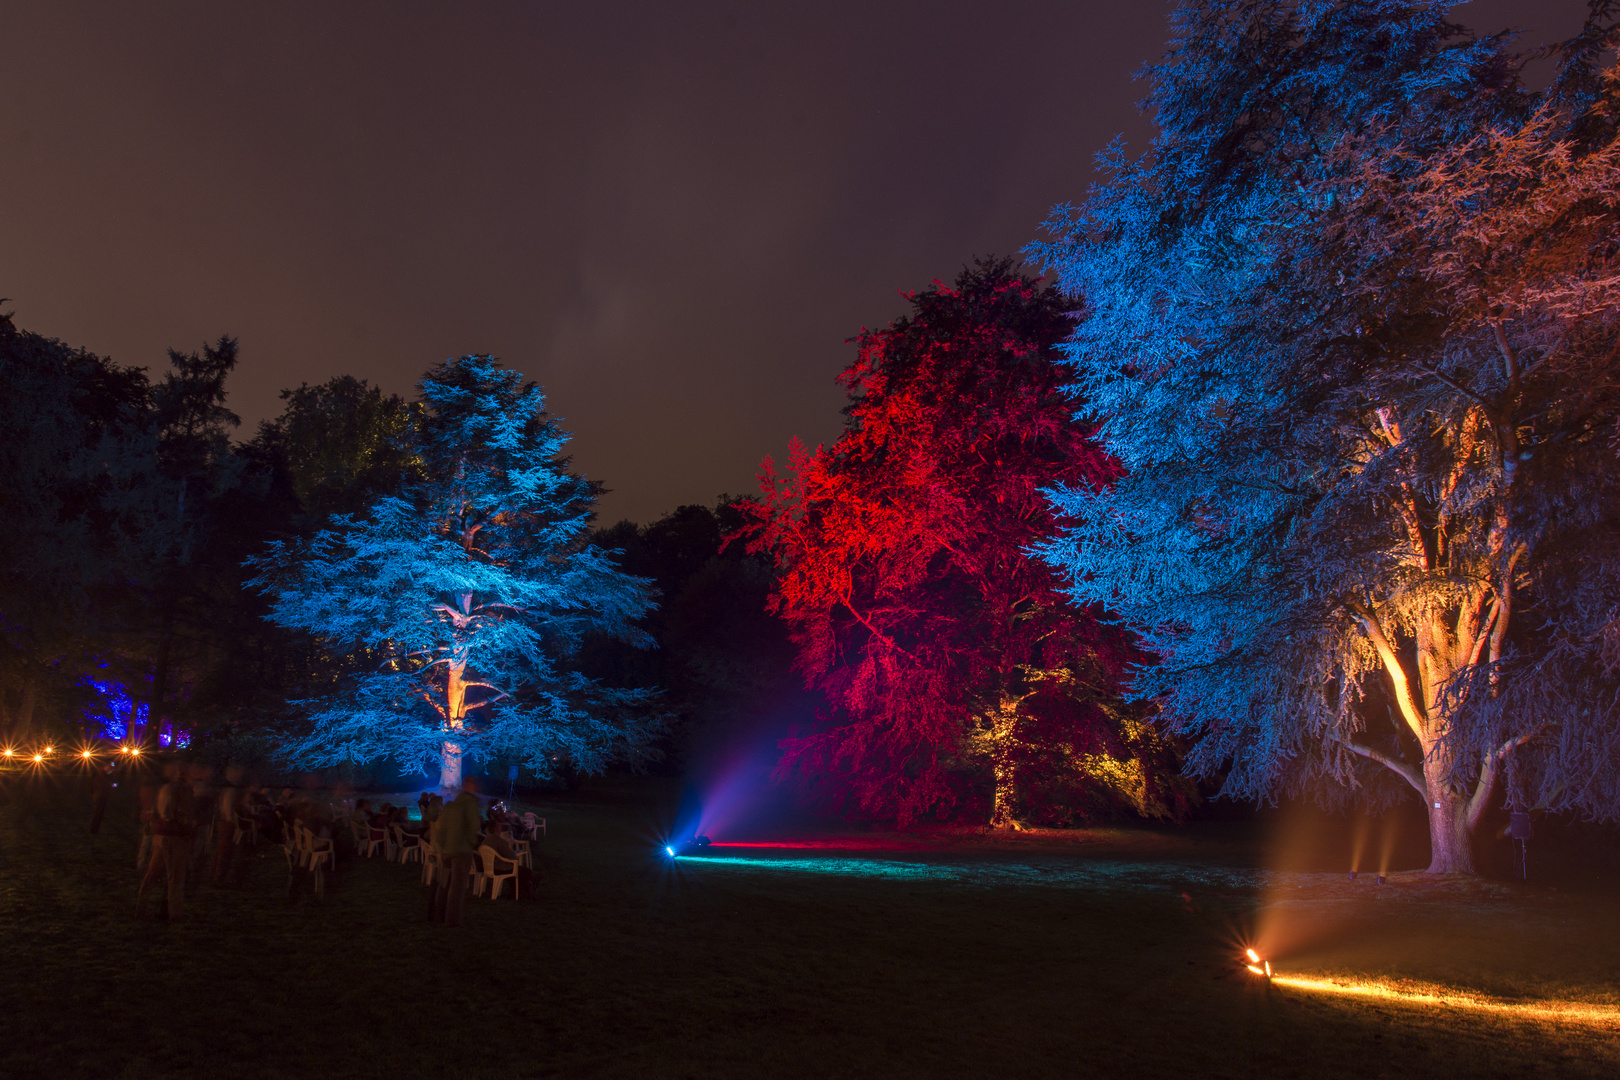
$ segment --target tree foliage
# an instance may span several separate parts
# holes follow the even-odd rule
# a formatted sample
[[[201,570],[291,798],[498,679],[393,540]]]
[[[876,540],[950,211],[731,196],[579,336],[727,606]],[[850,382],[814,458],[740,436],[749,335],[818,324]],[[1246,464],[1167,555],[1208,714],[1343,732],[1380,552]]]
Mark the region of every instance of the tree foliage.
[[[772,552],[781,570],[771,608],[789,623],[804,673],[832,704],[821,728],[787,742],[782,770],[805,776],[863,814],[907,820],[935,813],[983,814],[997,824],[1063,821],[1124,805],[1145,813],[1175,813],[1184,805],[1181,788],[1162,779],[1169,755],[1139,711],[1120,707],[1117,679],[1133,650],[1130,638],[1059,595],[1057,576],[1026,549],[1054,535],[1058,521],[1040,492],[1054,484],[1103,489],[1118,476],[1118,466],[1092,442],[1089,427],[1073,419],[1048,350],[1070,330],[1073,308],[1053,289],[1014,273],[1005,260],[967,268],[954,284],[911,294],[912,314],[858,338],[859,356],[840,378],[851,394],[846,431],[832,448],[809,453],[796,443],[785,479],[766,461],[752,549]]]
[[[1507,770],[1507,801],[1610,817],[1620,813],[1620,727],[1605,640],[1616,614],[1615,383],[1616,79],[1592,71],[1593,42],[1614,41],[1601,4],[1549,92],[1528,93],[1501,38],[1474,39],[1446,21],[1442,2],[1203,2],[1181,5],[1172,52],[1149,72],[1160,135],[1141,158],[1111,157],[1112,177],[1079,209],[1059,208],[1052,241],[1032,249],[1090,309],[1065,349],[1079,400],[1104,419],[1103,436],[1129,473],[1111,488],[1064,484],[1053,500],[1075,523],[1044,549],[1078,600],[1116,604],[1161,661],[1137,673],[1136,692],[1162,702],[1179,731],[1197,740],[1188,764],[1240,796],[1291,792],[1392,794],[1386,779],[1415,788],[1430,809],[1433,870],[1471,870],[1468,839]]]
[[[289,748],[294,758],[317,765],[387,756],[411,767],[437,759],[446,788],[459,784],[463,757],[516,756],[544,776],[561,760],[592,771],[616,755],[635,759],[644,751],[652,722],[639,709],[645,694],[600,687],[578,671],[571,660],[585,634],[606,633],[643,641],[631,622],[650,606],[645,581],[620,573],[602,550],[586,543],[595,495],[593,485],[569,472],[562,451],[567,437],[544,409],[543,391],[487,357],[467,356],[435,366],[419,384],[424,411],[414,452],[422,476],[397,495],[378,496],[361,515],[338,515],[312,539],[279,541],[254,561],[275,622],[319,635],[332,651],[364,662],[327,695],[299,703],[308,713],[310,732]]]

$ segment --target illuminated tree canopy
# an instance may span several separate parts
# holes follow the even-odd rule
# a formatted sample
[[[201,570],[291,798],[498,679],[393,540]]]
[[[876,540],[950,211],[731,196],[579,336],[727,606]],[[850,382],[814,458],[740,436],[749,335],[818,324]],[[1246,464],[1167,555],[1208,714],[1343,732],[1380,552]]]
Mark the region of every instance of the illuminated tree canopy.
[[[1620,493],[1615,483],[1620,305],[1614,279],[1620,223],[1620,80],[1591,66],[1615,32],[1601,12],[1563,52],[1563,68],[1546,93],[1526,91],[1500,39],[1475,40],[1445,21],[1446,3],[1209,3],[1182,4],[1173,51],[1152,72],[1151,106],[1163,133],[1140,159],[1112,158],[1112,177],[1084,206],[1053,217],[1054,239],[1032,249],[1089,308],[1065,349],[1077,392],[1128,473],[1112,487],[1064,484],[1053,500],[1075,523],[1044,549],[1078,600],[1116,605],[1161,661],[1138,671],[1135,691],[1163,703],[1177,730],[1195,740],[1189,767],[1238,795],[1265,798],[1279,791],[1389,798],[1409,786],[1429,812],[1433,871],[1472,871],[1469,839],[1492,800],[1612,818],[1620,814],[1620,711],[1615,704],[1620,616]]]
[[[907,821],[926,814],[981,814],[998,826],[1071,820],[1123,807],[1150,814],[1179,813],[1186,793],[1166,772],[1174,763],[1140,709],[1121,708],[1116,682],[1132,652],[1132,638],[1064,599],[1054,570],[1028,555],[1029,546],[1055,535],[1057,519],[1040,492],[1053,484],[1104,488],[1119,468],[1090,438],[1089,426],[1074,420],[1048,349],[1069,332],[1073,307],[1052,290],[996,261],[965,270],[954,285],[911,294],[912,315],[859,337],[859,358],[840,376],[851,395],[846,431],[834,446],[812,454],[795,444],[787,478],[778,478],[767,459],[752,549],[773,552],[782,572],[770,604],[789,624],[803,671],[833,705],[819,729],[788,742],[782,766],[861,814]]]
[[[256,585],[270,594],[272,620],[317,635],[360,670],[339,680],[327,696],[296,703],[308,716],[310,732],[288,748],[295,759],[314,765],[389,757],[409,766],[438,762],[442,787],[458,786],[464,757],[517,756],[543,776],[559,761],[592,772],[614,757],[636,759],[652,733],[644,693],[602,688],[580,674],[570,661],[583,635],[596,632],[643,640],[631,622],[651,606],[647,582],[621,573],[602,549],[586,543],[596,490],[569,471],[562,452],[567,436],[545,412],[543,392],[489,357],[467,356],[438,365],[419,384],[424,411],[415,447],[422,477],[397,496],[379,496],[362,515],[338,515],[312,539],[276,542],[256,560]]]

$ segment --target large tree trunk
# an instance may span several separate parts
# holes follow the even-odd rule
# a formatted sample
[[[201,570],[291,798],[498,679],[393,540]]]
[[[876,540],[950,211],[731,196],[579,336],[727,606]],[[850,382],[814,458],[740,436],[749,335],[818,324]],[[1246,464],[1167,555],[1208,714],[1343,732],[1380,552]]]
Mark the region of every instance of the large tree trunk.
[[[453,660],[447,666],[446,703],[446,730],[458,731],[464,726],[466,710],[466,660]],[[462,749],[458,743],[447,739],[441,745],[441,772],[439,786],[441,792],[447,794],[457,791],[462,785]]]
[[[462,757],[459,745],[446,740],[441,747],[441,765],[439,787],[441,793],[449,794],[459,790],[462,784]]]
[[[989,826],[996,829],[1022,830],[1024,826],[1015,816],[1013,806],[1015,791],[1015,767],[1012,759],[1018,713],[1018,699],[1005,698],[991,717],[991,757],[994,779],[993,803]]]
[[[1443,779],[1447,764],[1438,753],[1430,752],[1426,757],[1424,771],[1431,849],[1431,861],[1427,873],[1476,873],[1471,850],[1472,824],[1469,811],[1472,801],[1469,796],[1451,791]]]

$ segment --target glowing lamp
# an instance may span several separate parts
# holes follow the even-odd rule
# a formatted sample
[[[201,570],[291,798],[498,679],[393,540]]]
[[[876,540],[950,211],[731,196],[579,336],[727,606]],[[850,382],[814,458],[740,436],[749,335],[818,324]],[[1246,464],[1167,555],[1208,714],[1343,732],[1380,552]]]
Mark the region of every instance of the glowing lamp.
[[[85,759],[89,759],[93,756],[91,750],[85,749],[87,750],[82,751],[81,756]]]
[[[11,758],[15,756],[15,751],[11,748],[8,747],[3,749],[3,756],[6,758]]]
[[[33,762],[40,763],[44,761],[43,754],[37,753],[33,756]]]
[[[1264,960],[1251,948],[1247,948],[1245,954],[1248,962],[1244,966],[1250,972],[1269,981],[1272,977],[1272,970],[1269,961]]]
[[[699,853],[710,846],[711,841],[708,836],[698,835],[676,845],[666,845],[665,850],[669,857],[673,858],[682,855],[690,855]]]
[[[676,853],[674,847],[666,845],[665,850],[668,856],[675,857]]]
[[[43,754],[48,755],[54,752],[54,747],[49,745],[43,747]]]

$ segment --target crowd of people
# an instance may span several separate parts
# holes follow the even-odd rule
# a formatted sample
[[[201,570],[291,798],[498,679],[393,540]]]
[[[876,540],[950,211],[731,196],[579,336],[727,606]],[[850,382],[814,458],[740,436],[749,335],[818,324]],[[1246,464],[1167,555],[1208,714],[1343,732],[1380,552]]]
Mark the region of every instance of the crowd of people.
[[[471,777],[452,800],[424,791],[417,801],[418,815],[413,819],[407,807],[343,797],[316,798],[306,791],[283,788],[278,794],[248,779],[239,767],[228,768],[218,783],[208,765],[170,761],[157,773],[145,770],[136,777],[141,835],[135,866],[141,873],[136,910],[146,913],[149,894],[157,900],[157,917],[173,922],[184,921],[188,880],[206,879],[217,887],[239,886],[245,879],[248,855],[262,844],[280,845],[288,851],[290,898],[315,869],[315,860],[295,856],[298,835],[322,852],[354,854],[371,848],[361,838],[384,836],[383,850],[392,850],[396,840],[422,845],[424,859],[432,859],[429,919],[453,927],[463,922],[463,902],[481,857],[495,861],[489,873],[514,877],[517,899],[535,898],[535,876],[514,836],[522,822],[498,799],[485,806]],[[114,764],[96,766],[90,773],[91,833],[99,832],[110,788],[118,781]]]

